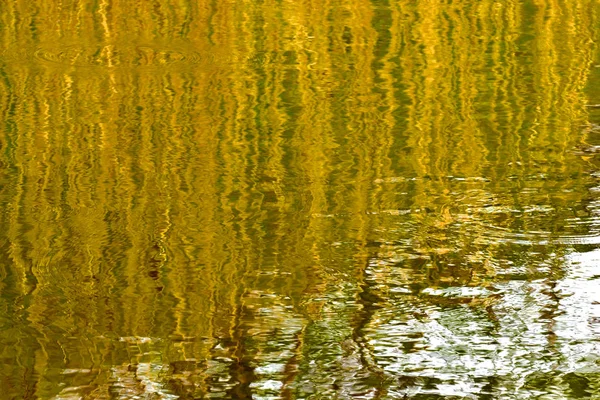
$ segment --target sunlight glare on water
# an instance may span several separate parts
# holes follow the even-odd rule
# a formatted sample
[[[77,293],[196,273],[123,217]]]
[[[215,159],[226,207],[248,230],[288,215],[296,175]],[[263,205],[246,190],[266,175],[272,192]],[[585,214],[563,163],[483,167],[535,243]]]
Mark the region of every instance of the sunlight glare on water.
[[[419,1],[352,0],[344,2],[274,1],[67,0],[58,2],[8,0],[0,4],[0,399],[600,399],[600,100],[599,9],[597,0]]]

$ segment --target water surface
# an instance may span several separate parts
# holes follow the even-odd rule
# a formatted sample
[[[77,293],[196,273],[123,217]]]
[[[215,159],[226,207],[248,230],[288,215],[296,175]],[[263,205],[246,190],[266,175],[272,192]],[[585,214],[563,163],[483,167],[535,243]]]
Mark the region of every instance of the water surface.
[[[1,399],[600,399],[600,102],[599,7],[596,0],[418,1],[351,0],[346,2],[272,1],[9,1],[0,4],[0,395]]]

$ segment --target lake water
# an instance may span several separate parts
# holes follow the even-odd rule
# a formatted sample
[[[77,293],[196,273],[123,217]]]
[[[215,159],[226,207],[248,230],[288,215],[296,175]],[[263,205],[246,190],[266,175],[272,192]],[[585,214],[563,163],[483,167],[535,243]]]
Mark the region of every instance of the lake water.
[[[97,0],[29,1],[5,0],[0,7],[0,399],[600,399],[600,3],[596,0],[405,0],[293,1],[285,0],[167,1]]]

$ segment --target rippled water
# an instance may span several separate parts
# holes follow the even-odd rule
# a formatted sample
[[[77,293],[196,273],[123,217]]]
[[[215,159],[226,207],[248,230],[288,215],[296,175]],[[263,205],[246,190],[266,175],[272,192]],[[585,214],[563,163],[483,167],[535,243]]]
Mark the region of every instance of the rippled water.
[[[417,1],[354,0],[343,2],[269,1],[25,1],[7,0],[0,5],[0,398],[17,399],[600,399],[600,102],[599,5],[597,0]]]

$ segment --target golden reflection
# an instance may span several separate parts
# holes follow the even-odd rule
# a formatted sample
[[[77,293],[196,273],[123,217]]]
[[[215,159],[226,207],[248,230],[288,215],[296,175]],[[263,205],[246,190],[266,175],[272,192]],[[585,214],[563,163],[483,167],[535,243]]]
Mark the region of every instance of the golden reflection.
[[[498,296],[442,301],[437,291],[456,286],[492,290],[503,267],[531,257],[510,246],[547,246],[533,253],[560,258],[569,251],[550,245],[588,235],[592,159],[577,152],[590,141],[586,90],[596,55],[597,14],[595,1],[534,0],[525,2],[353,1],[347,4],[296,2],[101,1],[97,3],[72,0],[59,3],[6,2],[0,15],[2,52],[0,56],[0,112],[2,116],[0,195],[2,210],[0,301],[4,368],[0,385],[14,398],[120,397],[143,394],[205,396],[215,392],[237,398],[251,398],[252,394],[293,398],[318,391],[329,397],[344,385],[326,383],[333,364],[338,378],[383,399],[395,393],[385,368],[378,364],[377,347],[364,338],[391,320],[382,310],[396,305],[392,298],[400,288],[410,295],[417,321],[427,320],[425,308],[468,304],[468,310],[482,309],[499,331]],[[554,301],[539,314],[555,320],[559,300],[552,291],[567,272],[557,263],[541,291]],[[547,341],[557,348],[551,333],[545,333]]]

